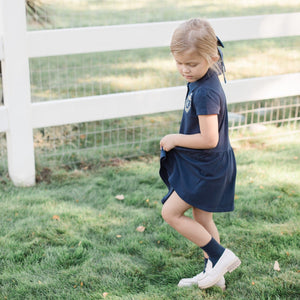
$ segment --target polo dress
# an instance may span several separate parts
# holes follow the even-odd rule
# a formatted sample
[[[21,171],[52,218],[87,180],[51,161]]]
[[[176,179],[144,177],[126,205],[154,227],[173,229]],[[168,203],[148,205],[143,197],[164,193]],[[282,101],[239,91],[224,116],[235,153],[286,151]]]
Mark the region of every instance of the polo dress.
[[[236,163],[234,153],[231,147],[228,134],[228,119],[226,99],[224,92],[216,72],[210,69],[200,80],[187,84],[188,91],[186,97],[180,129],[180,134],[193,134],[201,132],[199,125],[198,115],[205,115],[218,114],[219,143],[214,149],[193,149],[181,147],[175,147],[171,151],[167,152],[161,149],[160,164],[160,175],[169,190],[161,201],[165,203],[174,190],[186,202],[192,206],[208,212],[225,212],[234,210],[234,201],[236,170]]]

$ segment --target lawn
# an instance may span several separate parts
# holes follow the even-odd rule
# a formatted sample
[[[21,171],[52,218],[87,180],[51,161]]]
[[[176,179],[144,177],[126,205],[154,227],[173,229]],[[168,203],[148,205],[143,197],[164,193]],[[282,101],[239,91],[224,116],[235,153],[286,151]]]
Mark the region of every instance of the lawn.
[[[164,222],[160,215],[161,206],[160,201],[166,190],[158,175],[159,161],[157,156],[128,161],[116,160],[113,165],[106,165],[88,171],[78,170],[69,171],[62,169],[50,170],[34,188],[17,188],[7,179],[3,178],[0,184],[1,211],[0,244],[0,299],[120,299],[124,300],[187,299],[294,299],[300,298],[299,285],[300,259],[299,227],[300,171],[299,134],[246,141],[234,144],[238,167],[236,195],[236,208],[234,212],[214,215],[223,244],[236,252],[242,261],[241,268],[226,276],[227,290],[223,292],[215,287],[202,291],[197,288],[183,289],[176,287],[180,278],[197,274],[202,268],[202,254],[199,248],[179,235]],[[279,263],[280,271],[274,269],[275,260]]]

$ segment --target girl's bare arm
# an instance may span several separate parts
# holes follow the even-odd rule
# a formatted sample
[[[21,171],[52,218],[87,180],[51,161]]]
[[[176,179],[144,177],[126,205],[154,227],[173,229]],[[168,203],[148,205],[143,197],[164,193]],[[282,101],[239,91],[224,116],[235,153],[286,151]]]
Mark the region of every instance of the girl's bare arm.
[[[170,151],[172,149],[177,146],[195,149],[208,149],[215,148],[217,145],[219,140],[218,127],[218,119],[217,115],[201,115],[198,116],[200,128],[201,128],[201,133],[193,134],[189,135],[185,134],[170,134],[163,137],[160,142],[160,146],[166,151]]]

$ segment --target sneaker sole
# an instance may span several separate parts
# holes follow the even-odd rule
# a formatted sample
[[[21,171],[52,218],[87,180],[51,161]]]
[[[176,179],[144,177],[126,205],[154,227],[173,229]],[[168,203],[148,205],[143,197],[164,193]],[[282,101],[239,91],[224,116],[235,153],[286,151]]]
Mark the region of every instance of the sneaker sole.
[[[235,261],[227,268],[227,271],[230,273],[234,271],[234,270],[240,266],[241,262],[241,260],[237,257]]]
[[[222,272],[215,281],[215,282],[199,287],[201,286],[198,287],[201,289],[206,289],[213,286],[219,281],[221,277],[225,275],[228,271],[230,273],[232,272],[237,268],[240,266],[241,262],[241,261],[237,256],[236,258],[232,263],[231,265],[226,268],[228,269],[224,271],[226,272]]]
[[[190,288],[194,286],[197,286],[197,283],[192,283],[194,284],[190,284],[182,285],[184,284],[180,285],[178,284],[177,286],[180,288]],[[225,291],[226,289],[226,285],[218,285],[217,282],[214,286],[219,288],[223,290],[221,291]]]

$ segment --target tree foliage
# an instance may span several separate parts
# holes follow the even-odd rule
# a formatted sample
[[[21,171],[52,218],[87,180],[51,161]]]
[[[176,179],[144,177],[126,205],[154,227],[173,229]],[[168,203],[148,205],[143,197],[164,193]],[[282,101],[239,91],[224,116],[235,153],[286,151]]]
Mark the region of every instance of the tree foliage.
[[[49,18],[48,13],[43,5],[40,0],[26,0],[26,4],[27,14],[32,21],[39,23],[37,24],[43,25],[47,23],[50,23],[50,19]]]

